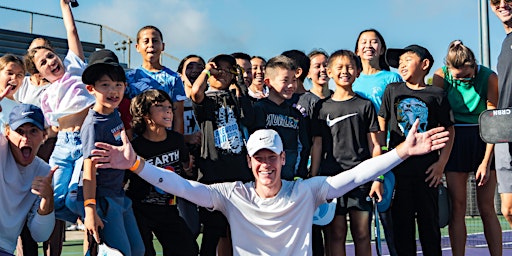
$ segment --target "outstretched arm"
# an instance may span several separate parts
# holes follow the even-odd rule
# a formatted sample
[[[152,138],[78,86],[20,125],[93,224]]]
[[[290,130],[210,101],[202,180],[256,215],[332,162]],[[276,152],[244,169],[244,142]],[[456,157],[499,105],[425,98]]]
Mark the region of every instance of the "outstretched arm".
[[[81,42],[80,42],[76,26],[72,12],[69,4],[71,0],[60,0],[62,15],[67,35],[68,45],[69,50],[76,54],[80,59],[85,60],[85,58]]]
[[[142,158],[139,165],[134,172],[151,184],[160,188],[167,192],[186,199],[200,206],[213,209],[213,205],[209,190],[206,185],[193,181],[185,179],[173,172],[156,167],[150,164],[146,164]],[[98,142],[94,144],[98,149],[94,149],[91,154],[93,155],[92,160],[97,168],[130,169],[136,162],[137,156],[128,140],[124,131],[122,133],[123,146],[115,146],[105,143]]]
[[[443,148],[446,144],[449,133],[444,131],[444,127],[437,127],[423,133],[417,133],[417,129],[420,121],[416,120],[405,141],[400,144],[393,150],[385,154],[367,160],[350,170],[341,173],[335,176],[329,177],[327,180],[330,186],[327,195],[327,199],[339,197],[358,186],[374,179],[378,176],[382,175],[396,166],[409,157],[415,155],[421,155]]]

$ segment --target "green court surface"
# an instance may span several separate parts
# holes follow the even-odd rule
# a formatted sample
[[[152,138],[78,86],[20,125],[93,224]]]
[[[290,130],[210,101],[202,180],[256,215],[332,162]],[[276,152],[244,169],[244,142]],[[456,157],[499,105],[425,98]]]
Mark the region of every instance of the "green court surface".
[[[83,255],[82,240],[74,240],[72,241],[65,241],[61,255],[65,256],[66,255]],[[153,242],[155,249],[157,255],[163,255],[162,253],[162,249],[160,243],[155,239],[154,238]],[[197,240],[198,244],[200,245],[202,237],[202,234],[200,234]],[[39,249],[39,255],[42,256],[42,247],[40,244]]]
[[[481,241],[477,240],[480,239],[478,235],[474,236],[471,234],[481,234],[483,230],[481,219],[477,216],[475,217],[466,217],[466,222],[468,234],[467,247],[477,246]],[[64,243],[62,255],[82,255],[83,250],[82,247],[82,240],[74,240],[70,241],[67,241]],[[509,226],[505,219],[500,215],[498,217],[504,232],[510,230]],[[162,255],[162,250],[159,243],[155,238],[154,244],[157,255]],[[512,239],[509,231],[504,237],[503,243],[511,243],[510,239]],[[448,227],[444,227],[446,228],[441,229],[441,233],[442,237],[448,237]],[[443,247],[449,246],[449,240],[445,239],[442,239],[442,243],[448,243],[443,245]],[[347,243],[352,243],[352,238],[349,231],[347,239]],[[200,234],[197,240],[198,244],[201,244],[202,235]],[[42,252],[42,248],[40,245],[39,255],[43,255]],[[373,231],[372,234],[373,237]]]

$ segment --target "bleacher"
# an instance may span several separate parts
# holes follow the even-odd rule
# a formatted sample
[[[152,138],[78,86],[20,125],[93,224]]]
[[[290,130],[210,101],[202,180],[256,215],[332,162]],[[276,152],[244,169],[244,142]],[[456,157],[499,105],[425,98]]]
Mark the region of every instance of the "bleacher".
[[[52,44],[57,54],[62,58],[67,54],[68,48],[67,39],[27,33],[8,30],[0,29],[0,56],[1,56],[7,53],[10,53],[21,56],[24,56],[26,52],[28,47],[33,39],[39,37],[43,37],[48,39]],[[90,54],[98,49],[104,49],[105,45],[97,43],[85,42],[82,41],[82,44],[85,57],[88,58]]]

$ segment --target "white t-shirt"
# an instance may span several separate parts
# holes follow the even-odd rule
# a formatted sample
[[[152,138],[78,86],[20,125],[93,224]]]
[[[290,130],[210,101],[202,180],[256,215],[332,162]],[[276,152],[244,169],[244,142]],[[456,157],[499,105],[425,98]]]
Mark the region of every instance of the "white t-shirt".
[[[57,120],[61,117],[79,112],[95,103],[95,98],[86,89],[82,81],[81,76],[87,65],[75,54],[71,51],[68,51],[68,53],[64,60],[64,64],[66,71],[63,77],[52,83],[41,95],[41,108],[47,122],[53,126],[59,126]]]
[[[46,84],[41,86],[33,85],[30,80],[30,76],[25,76],[23,82],[22,86],[18,89],[14,95],[14,98],[18,101],[23,103],[30,104],[40,107],[41,105],[41,96],[44,91],[50,86],[50,84]]]
[[[325,177],[315,177],[307,180],[289,181],[283,180],[281,189],[275,197],[265,199],[258,196],[255,190],[253,182],[245,183],[240,182],[215,184],[208,186],[214,207],[213,209],[221,211],[227,218],[230,225],[233,243],[234,255],[311,255],[311,237],[312,221],[315,209],[326,200],[328,185]]]
[[[50,169],[49,165],[39,158],[37,156],[32,163],[24,167],[16,163],[11,151],[6,136],[0,134],[0,233],[0,249],[10,253],[14,252],[18,237],[26,221],[31,232],[32,237],[39,242],[47,240],[53,230],[55,219],[54,212],[44,216],[39,215],[37,212],[40,202],[40,198],[31,192],[31,186],[32,182],[36,176],[47,176]]]

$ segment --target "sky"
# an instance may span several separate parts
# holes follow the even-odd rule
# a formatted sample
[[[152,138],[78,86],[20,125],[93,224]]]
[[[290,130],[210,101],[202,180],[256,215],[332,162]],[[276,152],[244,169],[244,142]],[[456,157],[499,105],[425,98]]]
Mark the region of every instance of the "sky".
[[[105,25],[135,39],[138,30],[145,25],[155,25],[163,31],[166,53],[177,58],[163,57],[163,64],[175,70],[180,60],[189,54],[196,54],[208,59],[220,53],[246,52],[250,55],[259,55],[268,59],[290,49],[298,49],[307,53],[315,49],[322,49],[329,53],[339,49],[354,50],[355,42],[360,31],[370,28],[377,29],[383,36],[389,48],[402,48],[411,44],[419,44],[429,49],[435,60],[433,70],[442,66],[448,45],[452,40],[460,39],[479,56],[479,39],[478,8],[480,0],[331,0],[305,1],[301,0],[102,0],[78,0],[80,6],[72,9],[75,19]],[[61,16],[59,0],[0,0],[0,6],[53,15]],[[30,22],[29,14],[0,9],[0,28],[25,32],[29,32]],[[495,69],[501,43],[505,36],[503,26],[489,8],[491,68]],[[60,20],[35,15],[33,21],[33,33],[65,38],[65,28]],[[99,27],[78,23],[78,33],[82,41],[99,42]],[[103,42],[108,49],[115,50],[114,42],[122,42],[125,38],[109,29],[103,29]],[[131,68],[140,66],[142,60],[132,43],[130,58]],[[115,51],[121,61],[128,62],[128,51]]]

